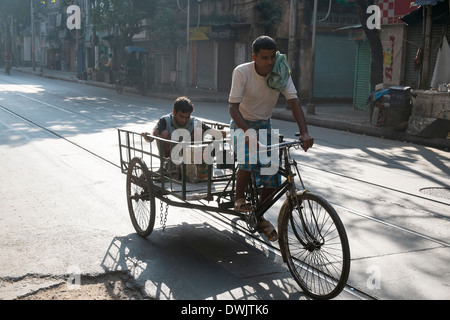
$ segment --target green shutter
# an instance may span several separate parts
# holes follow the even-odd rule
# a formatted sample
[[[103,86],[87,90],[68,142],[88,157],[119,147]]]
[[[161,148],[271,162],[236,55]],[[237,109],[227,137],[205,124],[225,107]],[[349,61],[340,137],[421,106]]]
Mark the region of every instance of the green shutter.
[[[355,109],[365,110],[368,97],[370,93],[370,86],[371,64],[371,54],[370,45],[368,41],[357,41],[356,54],[355,79],[355,87],[353,101],[353,105]]]
[[[351,99],[353,95],[354,87],[355,42],[349,39],[347,35],[327,34],[318,34],[316,38],[316,51],[314,71],[314,97],[319,98],[346,98]]]

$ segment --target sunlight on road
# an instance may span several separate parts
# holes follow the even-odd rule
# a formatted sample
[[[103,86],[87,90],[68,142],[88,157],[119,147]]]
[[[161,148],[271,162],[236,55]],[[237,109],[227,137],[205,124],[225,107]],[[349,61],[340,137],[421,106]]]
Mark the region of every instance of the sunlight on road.
[[[12,92],[31,93],[38,93],[46,90],[40,86],[34,85],[25,85],[5,84],[1,84],[0,87],[0,92]]]

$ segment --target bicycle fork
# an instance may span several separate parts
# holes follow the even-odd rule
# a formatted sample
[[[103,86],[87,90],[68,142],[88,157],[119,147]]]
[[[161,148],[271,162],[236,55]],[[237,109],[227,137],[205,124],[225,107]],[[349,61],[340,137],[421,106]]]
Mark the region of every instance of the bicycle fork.
[[[294,220],[291,215],[291,223],[294,233],[301,244],[310,251],[320,248],[325,242],[324,238],[319,227],[316,215],[310,201],[305,198],[304,202],[301,198],[304,193],[310,192],[305,187],[298,170],[297,164],[295,160],[289,160],[286,153],[285,157],[286,161],[286,167],[288,171],[287,176],[290,187],[286,194],[290,202],[290,206],[293,214],[295,208],[297,208],[298,213],[301,223],[301,228],[303,229],[304,237],[301,237],[298,232],[299,226],[294,225]],[[295,174],[299,177],[303,190],[298,190],[295,185],[294,179],[293,178]],[[304,206],[305,201],[311,213],[310,221],[306,221]],[[295,167],[295,172],[291,169]]]

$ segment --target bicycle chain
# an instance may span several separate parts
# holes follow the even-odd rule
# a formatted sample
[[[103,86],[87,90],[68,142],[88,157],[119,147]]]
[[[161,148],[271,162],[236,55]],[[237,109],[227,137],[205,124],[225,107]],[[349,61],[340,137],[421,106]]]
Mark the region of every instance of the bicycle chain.
[[[164,209],[163,208],[163,201],[160,201],[160,225],[162,226],[163,232],[165,231],[167,219],[168,213],[168,209],[169,205],[166,203],[165,213],[163,214]]]
[[[246,213],[244,217],[244,221],[246,222],[248,230],[252,233],[255,233],[257,230],[257,226],[258,222],[254,211],[254,207],[253,210],[250,212]]]

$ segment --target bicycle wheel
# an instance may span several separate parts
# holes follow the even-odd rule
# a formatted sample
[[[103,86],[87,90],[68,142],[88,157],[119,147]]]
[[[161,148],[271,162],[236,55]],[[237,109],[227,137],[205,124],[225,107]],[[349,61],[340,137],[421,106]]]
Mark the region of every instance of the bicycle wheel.
[[[119,79],[116,82],[116,90],[120,95],[123,92],[124,88],[124,77],[122,73],[119,75]]]
[[[280,240],[280,249],[292,275],[301,288],[311,297],[317,299],[330,299],[335,297],[342,291],[346,284],[350,269],[350,250],[345,229],[338,215],[332,206],[322,197],[309,193],[298,195],[299,205],[293,204],[287,199],[280,210],[279,226]]]
[[[135,158],[130,161],[127,173],[126,186],[128,209],[133,226],[138,234],[144,237],[149,236],[153,230],[155,219],[155,198],[152,194],[152,190],[147,167],[140,158]]]
[[[255,209],[259,204],[259,199],[258,188],[254,172],[252,172],[250,180],[245,190],[245,197],[246,201],[252,205],[253,209],[251,212],[245,213],[244,218],[245,223],[247,224],[247,228],[249,232],[254,233],[257,231],[258,219],[255,214]]]

